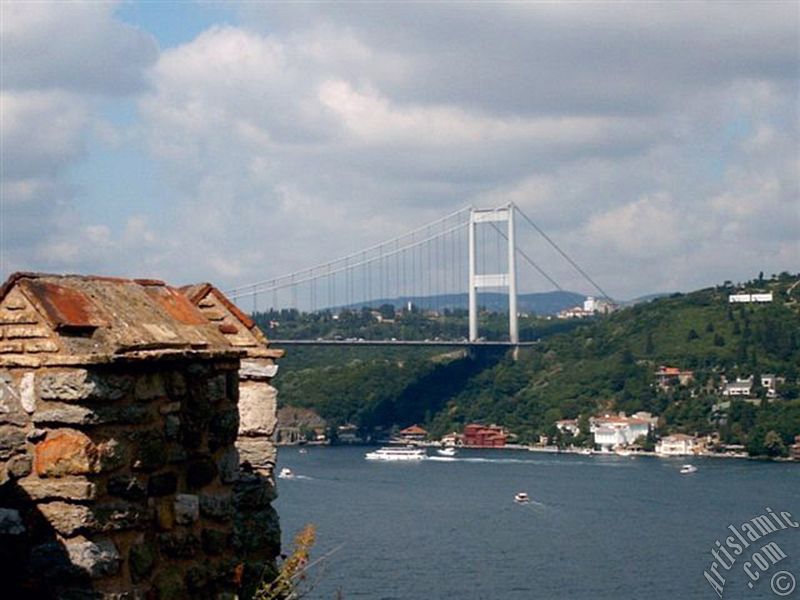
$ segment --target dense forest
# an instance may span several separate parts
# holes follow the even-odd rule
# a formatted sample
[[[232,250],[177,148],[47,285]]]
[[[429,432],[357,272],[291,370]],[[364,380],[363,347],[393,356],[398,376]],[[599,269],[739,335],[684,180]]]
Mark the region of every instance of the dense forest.
[[[555,435],[553,423],[560,418],[584,419],[601,411],[648,411],[661,417],[658,433],[681,432],[699,435],[718,431],[723,442],[746,444],[751,454],[782,454],[800,431],[800,402],[798,384],[800,357],[800,286],[792,287],[799,277],[787,273],[767,279],[760,277],[741,286],[726,285],[661,298],[589,320],[523,319],[528,338],[541,340],[536,347],[520,349],[517,361],[509,354],[481,350],[470,354],[460,351],[359,348],[293,349],[283,362],[277,382],[282,404],[313,408],[332,425],[354,423],[365,431],[420,422],[435,435],[462,428],[468,421],[504,424],[524,442],[535,441],[540,434]],[[463,338],[466,317],[457,310],[436,316],[420,312],[391,316],[386,306],[386,318],[392,327],[406,328],[404,338]],[[293,315],[298,322],[326,324],[315,336],[367,337],[381,336],[381,327],[369,310],[333,315]],[[773,402],[756,386],[753,399],[722,403],[718,392],[721,380],[770,373],[784,379]],[[654,370],[661,364],[694,371],[692,384],[661,391],[654,383]],[[764,304],[729,304],[731,292],[771,290],[775,300]],[[481,327],[489,335],[499,335],[505,326],[505,314],[483,312]]]

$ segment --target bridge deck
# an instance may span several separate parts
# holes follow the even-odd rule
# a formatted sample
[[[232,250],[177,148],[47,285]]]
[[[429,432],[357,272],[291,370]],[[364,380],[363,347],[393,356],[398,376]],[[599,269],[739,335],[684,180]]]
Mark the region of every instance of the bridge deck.
[[[460,341],[420,340],[416,341],[402,340],[296,340],[270,339],[270,345],[279,346],[392,346],[420,346],[443,347],[505,347],[510,348],[536,345],[540,342],[534,341],[514,343],[501,341],[482,341],[478,342]]]

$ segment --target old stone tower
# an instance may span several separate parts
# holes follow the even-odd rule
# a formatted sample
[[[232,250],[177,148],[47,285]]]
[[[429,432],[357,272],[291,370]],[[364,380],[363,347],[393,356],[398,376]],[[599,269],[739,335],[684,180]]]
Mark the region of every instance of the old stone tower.
[[[213,286],[205,284],[176,290],[160,281],[16,273],[0,288],[0,564],[3,592],[23,597],[138,598],[217,598],[244,595],[264,572],[268,578],[280,546],[278,519],[272,507],[275,451],[271,438],[275,425],[275,391],[270,384],[282,352],[271,349],[256,325]]]

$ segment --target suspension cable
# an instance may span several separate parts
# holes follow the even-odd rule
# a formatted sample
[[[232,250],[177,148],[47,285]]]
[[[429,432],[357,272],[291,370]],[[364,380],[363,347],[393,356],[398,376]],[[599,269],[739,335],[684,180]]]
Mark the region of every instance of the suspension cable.
[[[537,225],[533,222],[521,208],[515,204],[511,204],[535,230],[575,268],[589,283],[605,297],[609,299],[613,302],[614,298],[607,293],[572,259]]]

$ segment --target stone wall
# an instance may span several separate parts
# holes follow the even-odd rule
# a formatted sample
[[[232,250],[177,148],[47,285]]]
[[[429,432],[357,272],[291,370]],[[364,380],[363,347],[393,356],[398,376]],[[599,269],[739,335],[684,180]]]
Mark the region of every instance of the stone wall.
[[[268,576],[280,547],[278,520],[271,504],[275,492],[270,479],[263,476],[265,466],[274,465],[274,451],[262,444],[274,428],[274,394],[264,370],[246,375],[241,388],[243,399],[250,395],[265,404],[261,412],[243,408],[241,433],[263,441],[251,462],[254,469],[240,469],[240,456],[234,444],[240,429],[239,403],[239,359],[195,357],[191,360],[162,359],[82,367],[0,368],[0,567],[4,571],[3,588],[28,597],[215,598],[235,593],[247,597],[247,589],[263,572]]]
[[[272,477],[277,455],[274,437],[277,421],[277,390],[270,383],[278,368],[271,359],[243,359],[240,371],[239,403],[240,421],[236,446],[240,454],[240,460],[243,466],[248,466],[258,473],[267,477]]]

